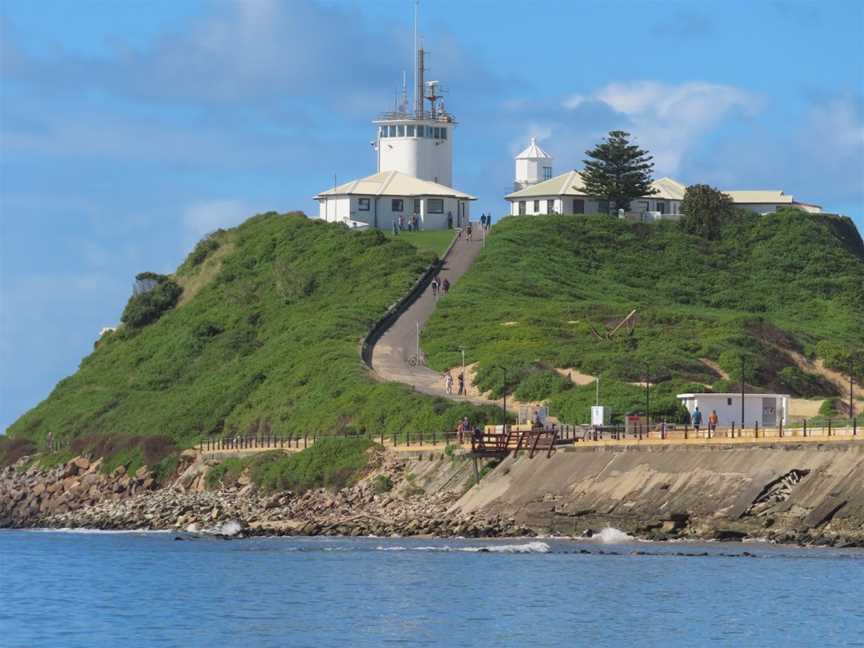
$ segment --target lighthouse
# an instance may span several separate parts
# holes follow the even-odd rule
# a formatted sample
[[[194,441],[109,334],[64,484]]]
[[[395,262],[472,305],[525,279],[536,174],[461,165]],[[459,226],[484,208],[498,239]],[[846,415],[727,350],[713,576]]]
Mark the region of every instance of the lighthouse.
[[[376,138],[374,144],[377,155],[377,168],[379,173],[394,171],[449,187],[453,187],[453,139],[456,123],[454,117],[446,110],[443,97],[443,88],[438,80],[425,81],[425,51],[420,47],[416,52],[415,95],[413,109],[409,108],[404,84],[401,104],[392,112],[384,113],[372,122],[376,125]]]
[[[470,203],[477,198],[453,188],[453,140],[456,121],[445,107],[442,84],[436,80],[425,81],[425,66],[426,52],[421,48],[415,48],[415,100],[409,104],[407,87],[403,76],[402,100],[392,111],[381,114],[374,121],[376,138],[372,141],[377,159],[377,170],[375,174],[339,185],[317,194],[320,218],[329,222],[339,222],[353,228],[377,228],[398,232],[403,230],[446,229],[464,227],[470,220]]]
[[[532,185],[552,178],[552,166],[553,158],[537,144],[536,139],[532,136],[528,147],[518,154],[515,159],[515,170],[514,191],[518,191]]]

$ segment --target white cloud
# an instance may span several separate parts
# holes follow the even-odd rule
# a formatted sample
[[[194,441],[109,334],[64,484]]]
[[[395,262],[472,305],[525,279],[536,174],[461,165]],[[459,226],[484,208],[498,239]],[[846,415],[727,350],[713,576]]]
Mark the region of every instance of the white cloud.
[[[657,173],[674,175],[680,171],[682,159],[706,135],[734,116],[752,117],[761,110],[762,100],[758,95],[733,86],[703,82],[688,82],[680,84],[667,84],[651,81],[639,81],[628,83],[612,83],[592,93],[592,98],[603,102],[628,118],[628,127],[642,145],[653,153]]]

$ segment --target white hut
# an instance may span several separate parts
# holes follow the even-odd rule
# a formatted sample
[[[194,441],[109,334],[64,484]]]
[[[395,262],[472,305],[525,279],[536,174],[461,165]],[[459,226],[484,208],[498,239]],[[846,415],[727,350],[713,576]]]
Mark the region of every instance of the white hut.
[[[715,410],[718,416],[718,426],[725,427],[733,425],[741,427],[741,393],[685,393],[676,395],[691,415],[697,407],[703,415],[703,426],[707,426],[708,416]],[[775,427],[781,423],[786,425],[787,421],[790,395],[784,394],[758,394],[744,393],[744,427],[753,427],[757,421],[760,427]]]

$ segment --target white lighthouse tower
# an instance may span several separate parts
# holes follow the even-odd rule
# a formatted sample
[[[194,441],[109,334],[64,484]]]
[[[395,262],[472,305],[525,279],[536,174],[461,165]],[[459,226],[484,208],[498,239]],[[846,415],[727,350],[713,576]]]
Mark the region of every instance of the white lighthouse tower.
[[[403,91],[402,105],[395,111],[383,114],[373,122],[378,128],[374,145],[378,155],[378,172],[395,171],[449,187],[453,187],[453,133],[457,122],[444,107],[441,84],[437,81],[424,81],[424,51],[421,47],[417,52],[416,86],[413,112],[408,108],[407,92]]]
[[[374,144],[377,160],[377,170],[374,175],[354,180],[321,192],[315,196],[322,220],[344,223],[351,227],[370,227],[398,231],[406,227],[410,229],[445,229],[463,226],[470,221],[470,204],[476,198],[453,187],[453,138],[456,121],[446,109],[442,95],[444,90],[438,80],[425,81],[425,50],[417,45],[415,5],[415,94],[413,102],[409,103],[406,82],[403,75],[402,101],[392,111],[381,115],[373,121],[377,129]]]
[[[536,144],[536,139],[532,136],[529,146],[515,157],[515,172],[514,191],[518,191],[532,185],[553,178],[552,167],[553,158]]]

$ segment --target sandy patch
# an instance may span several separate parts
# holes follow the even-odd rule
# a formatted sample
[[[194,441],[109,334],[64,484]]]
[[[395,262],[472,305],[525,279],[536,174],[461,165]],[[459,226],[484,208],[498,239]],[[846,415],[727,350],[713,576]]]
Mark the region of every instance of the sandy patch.
[[[500,324],[503,326],[514,326],[518,324],[518,321],[507,321]]]
[[[595,377],[581,372],[573,368],[555,368],[554,370],[565,378],[569,378],[574,384],[581,386],[595,383],[596,378]]]
[[[823,399],[790,398],[789,403],[789,415],[793,417],[800,417],[809,418],[817,416],[820,408],[823,402]]]
[[[730,378],[729,374],[721,368],[719,364],[712,360],[708,358],[699,358],[700,362],[706,366],[711,369],[720,376],[723,380],[729,380]]]

